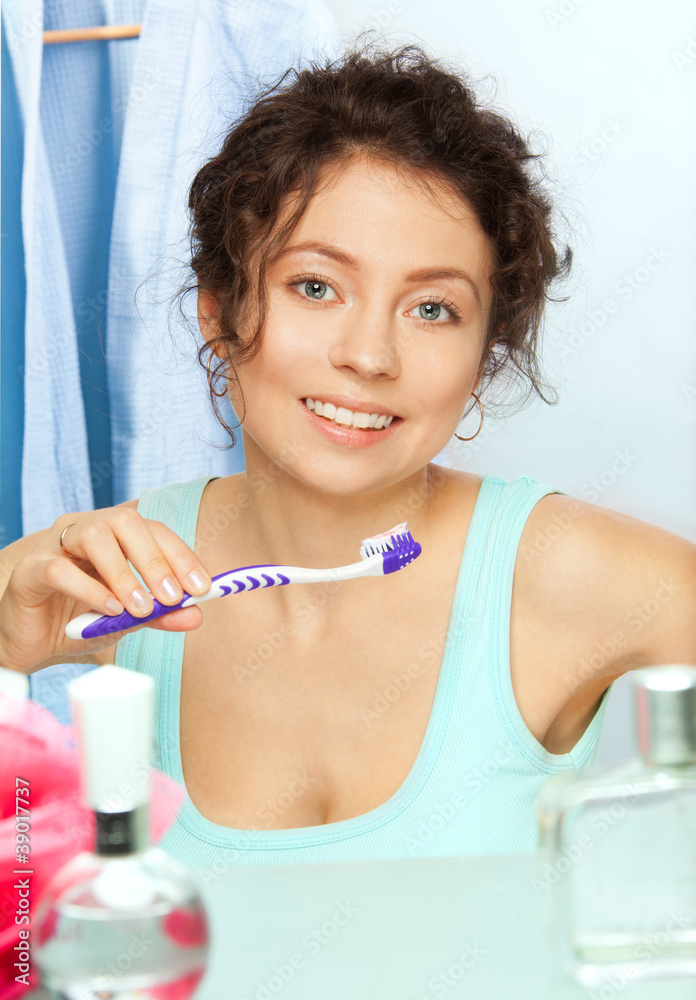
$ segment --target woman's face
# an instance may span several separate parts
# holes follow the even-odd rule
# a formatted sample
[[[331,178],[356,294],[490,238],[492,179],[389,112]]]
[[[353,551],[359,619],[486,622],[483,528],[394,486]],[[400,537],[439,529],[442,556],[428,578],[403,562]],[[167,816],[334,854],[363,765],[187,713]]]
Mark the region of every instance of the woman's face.
[[[237,371],[246,407],[236,386],[229,393],[236,413],[242,416],[247,470],[270,459],[304,484],[333,495],[351,495],[389,488],[421,471],[451,438],[478,383],[492,296],[489,281],[493,263],[489,243],[469,206],[442,184],[432,182],[437,199],[409,173],[386,162],[361,156],[327,170],[297,227],[267,272],[268,313],[259,353]],[[251,333],[256,315],[247,317],[246,329]]]

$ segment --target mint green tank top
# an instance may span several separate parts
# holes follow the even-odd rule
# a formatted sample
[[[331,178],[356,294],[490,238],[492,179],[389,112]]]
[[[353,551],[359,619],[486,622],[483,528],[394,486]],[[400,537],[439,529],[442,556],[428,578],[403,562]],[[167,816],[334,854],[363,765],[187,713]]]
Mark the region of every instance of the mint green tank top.
[[[482,479],[461,560],[432,711],[420,751],[406,780],[388,801],[366,814],[324,825],[289,829],[235,829],[213,823],[199,812],[188,795],[160,845],[188,867],[217,872],[239,865],[275,865],[529,852],[539,847],[535,800],[541,786],[552,774],[594,763],[609,691],[605,692],[595,716],[573,749],[562,755],[551,754],[532,736],[517,707],[510,678],[509,637],[513,573],[522,530],[530,511],[543,495],[563,492],[523,475],[511,481],[487,474]],[[184,785],[179,742],[179,710],[184,633],[170,633],[146,628],[124,636],[117,644],[115,661],[119,666],[151,675],[155,681],[154,765]],[[164,522],[193,549],[199,504],[205,486],[214,476],[143,492],[137,510],[143,517]],[[407,671],[395,682],[408,683]],[[377,693],[389,700],[390,689]],[[376,696],[375,712],[382,706]]]

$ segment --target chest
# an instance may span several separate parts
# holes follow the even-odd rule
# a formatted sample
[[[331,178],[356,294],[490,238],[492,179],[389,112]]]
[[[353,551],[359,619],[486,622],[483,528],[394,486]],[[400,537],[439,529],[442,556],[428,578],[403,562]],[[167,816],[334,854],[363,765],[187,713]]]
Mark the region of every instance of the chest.
[[[450,612],[449,603],[432,599],[406,615],[384,612],[378,591],[358,621],[331,609],[339,594],[310,585],[294,588],[286,614],[274,614],[263,592],[242,595],[238,603],[210,602],[203,626],[186,636],[182,672],[180,732],[182,766],[189,795],[200,812],[213,822],[236,828],[292,828],[333,822],[370,811],[389,799],[406,779],[416,759],[432,712]],[[390,578],[370,582],[389,589]]]
[[[180,734],[182,766],[188,793],[197,809],[212,822],[237,829],[286,829],[330,823],[367,813],[389,800],[406,780],[416,761],[432,714],[452,602],[416,587],[397,596],[389,591],[405,583],[397,577],[351,583],[373,589],[357,617],[344,615],[337,584],[287,588],[284,593],[293,597],[280,615],[262,591],[208,604],[203,626],[186,635],[182,672]],[[540,742],[563,707],[565,712],[561,734],[555,734],[551,752],[562,753],[574,745],[590,718],[588,698],[580,693],[572,707],[543,656],[544,631],[525,603],[523,583],[518,576],[513,588],[511,615],[511,678],[514,695],[524,722]],[[447,594],[454,594],[459,559],[452,559],[447,571]],[[563,666],[563,650],[555,649],[555,659]]]
[[[201,814],[214,823],[236,829],[287,829],[331,823],[368,813],[390,800],[412,773],[430,722],[462,556],[479,493],[479,477],[449,471],[431,503],[430,533],[421,539],[424,553],[406,571],[386,577],[254,591],[205,604],[203,625],[185,636],[180,701],[180,742],[183,773],[189,796]],[[551,516],[544,499],[537,503],[522,530],[515,561],[510,606],[490,611],[509,619],[509,680],[521,720],[536,740],[552,754],[565,754],[576,745],[594,715],[608,681],[588,681],[569,694],[567,678],[575,675],[579,652],[595,650],[599,634],[591,621],[582,630],[568,628],[559,602],[538,599],[535,564],[523,555]],[[213,576],[237,564],[266,561],[245,550],[246,536],[240,529],[227,550],[199,529],[194,548]],[[226,496],[224,479],[212,481],[203,495],[198,528],[212,520]],[[453,668],[466,672],[466,663]]]

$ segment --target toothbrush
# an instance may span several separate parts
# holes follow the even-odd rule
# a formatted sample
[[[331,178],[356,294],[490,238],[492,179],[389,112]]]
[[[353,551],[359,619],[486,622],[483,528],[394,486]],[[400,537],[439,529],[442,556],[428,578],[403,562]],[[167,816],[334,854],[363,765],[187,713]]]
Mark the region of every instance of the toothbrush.
[[[181,608],[199,604],[212,599],[242,592],[295,583],[310,583],[345,580],[361,577],[387,575],[402,569],[421,554],[421,545],[413,540],[405,522],[387,531],[363,540],[360,550],[361,561],[341,567],[317,569],[271,564],[251,565],[213,576],[210,590],[205,595],[193,596],[185,592],[182,600],[175,605],[165,605],[153,598],[154,610],[146,617],[136,617],[125,610],[118,615],[110,616],[91,611],[73,619],[65,626],[65,635],[72,639],[88,639],[124,630],[166,615]]]

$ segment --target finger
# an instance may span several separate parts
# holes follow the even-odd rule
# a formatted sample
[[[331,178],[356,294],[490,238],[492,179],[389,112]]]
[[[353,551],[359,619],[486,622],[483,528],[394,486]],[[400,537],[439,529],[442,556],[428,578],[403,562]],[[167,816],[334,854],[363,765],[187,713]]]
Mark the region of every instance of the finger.
[[[93,521],[73,526],[67,534],[65,543],[71,557],[87,560],[96,570],[105,586],[128,611],[137,617],[144,617],[152,611],[153,606],[151,598],[133,572],[109,524],[104,521]],[[74,565],[69,557],[58,557],[59,562],[66,566]]]
[[[13,576],[13,587],[23,603],[30,608],[38,606],[57,591],[87,605],[90,609],[111,615],[121,613],[123,606],[112,592],[104,584],[83,572],[68,558],[61,556],[35,557],[29,556],[17,563]]]
[[[203,615],[201,610],[197,605],[189,607],[175,610],[159,619],[154,619],[149,622],[134,625],[127,629],[123,629],[109,634],[109,640],[110,644],[116,645],[122,637],[126,636],[138,631],[149,628],[172,632],[192,631],[203,623]],[[88,649],[103,641],[99,639],[89,639],[87,640],[73,640],[72,645],[76,647],[84,642],[84,648]]]
[[[174,605],[183,598],[182,586],[150,529],[156,522],[145,521],[134,509],[122,507],[109,510],[108,520],[90,522],[72,527],[65,540],[72,555],[89,559],[107,585],[126,608],[137,617],[147,616],[154,609],[149,591],[164,605]],[[205,581],[204,587],[198,587],[197,593],[205,593],[210,588],[209,577],[198,559],[178,536],[161,524],[159,533],[164,534],[170,547],[174,538],[178,541],[178,550],[187,553],[186,576],[190,571],[189,567],[198,569]],[[146,590],[133,572],[134,567],[142,577]]]
[[[175,610],[157,619],[154,619],[146,625],[137,627],[148,627],[165,631],[178,632],[192,630],[199,627],[203,622],[203,615],[202,610],[198,605],[193,605],[188,607]]]
[[[180,586],[189,594],[199,596],[208,592],[211,585],[211,577],[207,569],[191,548],[172,530],[161,522],[154,520],[145,519],[143,523],[147,525]]]
[[[199,627],[203,622],[203,614],[199,606],[191,606],[175,610],[159,618],[123,629],[109,634],[109,639],[115,644],[120,637],[142,629],[149,628],[172,632],[188,631]]]
[[[123,515],[119,516],[118,538],[128,558],[141,575],[149,589],[163,604],[175,604],[182,599],[183,591],[193,595],[202,595],[210,589],[211,578],[205,567],[192,550],[174,531],[160,521],[141,518],[135,510],[126,508]]]
[[[128,528],[130,523],[141,531],[140,544],[152,544],[147,535],[142,533],[142,526],[147,526],[171,572],[181,588],[190,594],[199,596],[208,592],[211,585],[211,578],[205,566],[192,550],[175,532],[159,521],[143,518],[131,507],[116,507],[104,512],[115,536],[122,537],[123,531],[114,529],[114,525],[122,523]],[[82,548],[78,553],[78,541],[75,531],[80,528],[80,523],[68,520],[74,515],[66,514],[56,522],[54,535],[59,539],[64,531],[62,551],[75,560],[89,563],[89,558]],[[156,583],[143,573],[143,567],[136,562],[130,550],[125,552],[127,556],[150,588],[163,603],[174,604],[181,599],[166,599],[166,594],[158,591]],[[46,539],[47,550],[53,554],[55,550],[55,538]],[[82,567],[88,573],[92,569]],[[157,552],[156,547],[149,555]],[[118,518],[112,516],[118,511]]]

